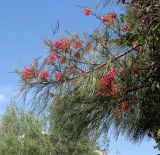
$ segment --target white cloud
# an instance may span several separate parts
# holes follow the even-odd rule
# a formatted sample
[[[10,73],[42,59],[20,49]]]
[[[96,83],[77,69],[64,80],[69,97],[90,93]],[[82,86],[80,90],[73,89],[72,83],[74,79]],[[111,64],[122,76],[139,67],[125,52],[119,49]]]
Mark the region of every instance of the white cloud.
[[[2,94],[0,94],[0,102],[2,102],[6,100],[6,96]]]

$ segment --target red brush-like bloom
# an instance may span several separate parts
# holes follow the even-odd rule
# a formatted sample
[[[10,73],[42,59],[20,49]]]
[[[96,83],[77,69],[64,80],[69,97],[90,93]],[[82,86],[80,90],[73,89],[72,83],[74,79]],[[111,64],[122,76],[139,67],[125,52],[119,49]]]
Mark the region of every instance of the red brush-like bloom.
[[[123,25],[122,29],[125,31],[130,31],[131,29],[131,28],[130,24],[127,24]]]
[[[115,84],[110,84],[112,85],[108,88],[109,92],[110,95],[114,96],[120,93],[120,91],[119,87]]]
[[[108,22],[109,22],[109,16],[107,15],[105,15],[101,17],[102,22],[105,22],[103,23]]]
[[[49,78],[49,73],[46,71],[41,71],[40,76],[41,80],[47,80],[48,76]]]
[[[63,40],[61,38],[60,40],[56,40],[54,43],[55,48],[60,49],[62,49],[63,45]]]
[[[130,111],[130,107],[129,106],[128,101],[126,101],[122,104],[122,108],[124,112],[129,112]]]
[[[108,14],[109,16],[109,20],[111,21],[115,21],[117,18],[117,14],[114,12],[112,12]]]
[[[25,67],[22,73],[22,76],[24,80],[27,80],[33,78],[33,72],[32,68],[28,67]]]
[[[57,54],[55,53],[50,53],[47,59],[47,62],[51,63],[52,62],[56,61],[57,59]]]
[[[81,48],[82,46],[82,41],[79,39],[73,39],[72,42],[73,48],[78,49],[76,48]]]
[[[66,38],[64,39],[63,40],[63,48],[67,50],[68,52],[70,49],[71,43],[71,39],[67,38]]]
[[[91,10],[90,8],[85,8],[83,11],[83,12],[86,16],[90,15],[92,11]]]
[[[122,113],[121,109],[118,107],[114,110],[113,114],[117,117],[120,117]]]
[[[55,79],[57,80],[61,80],[63,76],[64,75],[60,72],[56,72],[54,75]]]
[[[76,70],[74,66],[71,66],[69,67],[65,70],[69,73],[74,73]]]
[[[111,83],[115,78],[115,76],[118,70],[118,68],[114,68],[110,71],[100,79],[101,83],[106,86],[110,85]]]
[[[88,43],[86,46],[86,50],[89,51],[92,49],[92,44]]]

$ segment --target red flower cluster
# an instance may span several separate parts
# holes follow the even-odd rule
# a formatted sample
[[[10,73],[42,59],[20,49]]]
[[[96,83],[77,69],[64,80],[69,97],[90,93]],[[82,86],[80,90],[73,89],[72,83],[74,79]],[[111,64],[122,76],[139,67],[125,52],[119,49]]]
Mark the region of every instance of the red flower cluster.
[[[33,78],[33,73],[32,68],[26,67],[25,67],[22,73],[23,80],[24,78],[25,80]]]
[[[71,40],[68,38],[63,38],[65,39],[60,39],[55,41],[54,43],[54,47],[57,49],[60,49],[69,50],[71,45]]]
[[[75,49],[83,47],[82,46],[82,41],[78,38],[72,40],[72,45]]]
[[[60,72],[56,72],[54,75],[55,79],[57,80],[61,80],[63,76],[64,75]]]
[[[88,14],[89,16],[92,12],[90,8],[85,8],[83,11],[84,15],[88,16]]]
[[[36,76],[38,74],[38,70],[34,67],[24,67],[24,69],[22,73],[22,79],[25,80],[29,80]]]
[[[114,68],[110,71],[100,79],[100,87],[98,89],[98,94],[101,96],[109,95],[110,97],[110,95],[113,96],[117,95],[120,91],[120,90],[117,85],[115,79],[116,73],[118,72],[118,68]]]
[[[55,41],[54,43],[54,47],[58,50],[63,50],[70,51],[71,47],[77,49],[77,48],[81,48],[83,45],[82,41],[78,38],[68,39],[70,38],[63,38],[65,39],[60,39]]]
[[[130,31],[131,29],[131,28],[130,24],[126,24],[122,26],[122,29],[125,31]]]
[[[86,46],[86,51],[90,51],[92,48],[92,44],[90,43],[89,42]]]
[[[63,47],[63,40],[61,38],[60,40],[56,40],[54,44],[55,48],[60,49]]]
[[[55,53],[50,53],[47,59],[46,58],[46,63],[49,64],[55,62],[57,59],[57,54]]]
[[[119,117],[124,113],[129,113],[130,111],[130,109],[128,101],[126,101],[122,103],[122,105],[116,108],[113,113],[115,115],[113,116]]]
[[[100,79],[102,85],[107,86],[109,86],[111,83],[115,78],[115,76],[118,70],[118,68],[114,68],[110,71]]]
[[[65,70],[69,73],[74,73],[76,70],[74,66],[71,66],[69,67]]]
[[[50,76],[52,79],[52,76],[48,73],[49,72],[44,70],[40,72],[39,73],[38,69],[37,69],[34,67],[25,67],[21,75],[22,79],[22,80],[26,81],[27,80],[31,80],[31,79],[39,77],[42,81],[47,81]],[[59,72],[55,72],[54,75],[53,75],[56,80],[61,80],[64,75],[62,74],[64,73]],[[72,73],[75,72],[75,68],[72,66],[70,67],[68,67],[67,70],[68,73]]]
[[[112,12],[108,14],[101,17],[102,22],[106,23],[107,22],[111,22],[116,20],[117,18],[117,14],[114,12]]]
[[[49,76],[49,73],[46,71],[42,71],[41,70],[40,75],[41,80],[46,81]]]

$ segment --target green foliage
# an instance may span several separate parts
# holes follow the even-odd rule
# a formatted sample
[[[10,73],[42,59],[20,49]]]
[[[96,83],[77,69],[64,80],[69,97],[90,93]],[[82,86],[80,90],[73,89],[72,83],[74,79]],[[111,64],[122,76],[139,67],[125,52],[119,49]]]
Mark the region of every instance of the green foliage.
[[[43,124],[43,120],[37,119],[36,119],[33,114],[28,114],[22,110],[16,107],[15,104],[11,104],[4,115],[1,120],[0,137],[0,146],[1,144],[0,150],[0,154],[7,155],[33,155],[31,154],[38,155],[43,155],[48,154],[52,152],[52,148],[53,146],[51,144],[50,139],[47,134],[42,134]]]
[[[93,138],[89,137],[87,133],[80,134],[80,135],[76,137],[74,136],[77,131],[76,131],[77,129],[74,123],[74,122],[65,119],[69,118],[65,116],[67,116],[71,113],[64,108],[62,107],[65,105],[60,103],[58,104],[53,103],[51,107],[50,123],[50,127],[51,133],[53,133],[51,137],[52,141],[53,144],[54,142],[55,151],[57,155],[69,155],[67,154],[76,155],[95,155],[98,153],[94,153],[94,150],[96,150],[96,139],[92,137]],[[61,128],[62,123],[64,123],[65,121],[65,127],[67,128]]]
[[[53,120],[51,124],[50,125],[50,132],[42,132],[44,128],[44,123],[51,121],[49,120],[45,120],[44,117],[37,118],[31,113],[27,113],[19,108],[17,108],[15,104],[11,104],[4,115],[1,120],[0,133],[0,155],[55,155],[97,155],[94,151],[96,147],[94,146],[96,146],[95,142],[91,141],[88,137],[84,136],[82,138],[76,139],[70,139],[72,134],[72,131],[61,131],[56,125],[52,126],[55,121],[57,121],[57,118]],[[69,125],[69,126],[71,130],[71,126]]]

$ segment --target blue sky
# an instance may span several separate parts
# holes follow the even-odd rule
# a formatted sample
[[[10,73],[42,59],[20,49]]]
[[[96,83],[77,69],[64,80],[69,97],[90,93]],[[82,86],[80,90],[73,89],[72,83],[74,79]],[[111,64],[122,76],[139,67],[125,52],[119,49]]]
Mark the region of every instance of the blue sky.
[[[85,31],[86,32],[90,31],[94,28],[96,24],[95,20],[91,17],[87,17],[83,16],[81,9],[76,7],[77,4],[88,6],[93,6],[93,0],[4,0],[0,2],[0,18],[1,22],[0,27],[0,72],[0,114],[4,113],[6,107],[9,102],[10,97],[14,96],[16,94],[18,82],[18,78],[15,74],[9,73],[13,71],[17,68],[21,68],[25,65],[30,64],[34,58],[44,55],[46,51],[43,45],[43,40],[49,38],[53,38],[52,34],[51,25],[55,25],[58,20],[60,23],[60,27],[59,32],[55,35],[58,37],[65,35],[65,30],[68,30],[73,33]],[[111,137],[110,151],[110,155],[114,155],[117,150],[123,155],[153,155],[158,153],[152,148],[154,144],[152,141],[148,142],[145,141],[141,144],[137,144],[135,145],[128,141],[126,141],[122,136],[116,143]],[[111,11],[115,10],[117,12],[122,11],[119,7],[109,6],[106,11]]]

